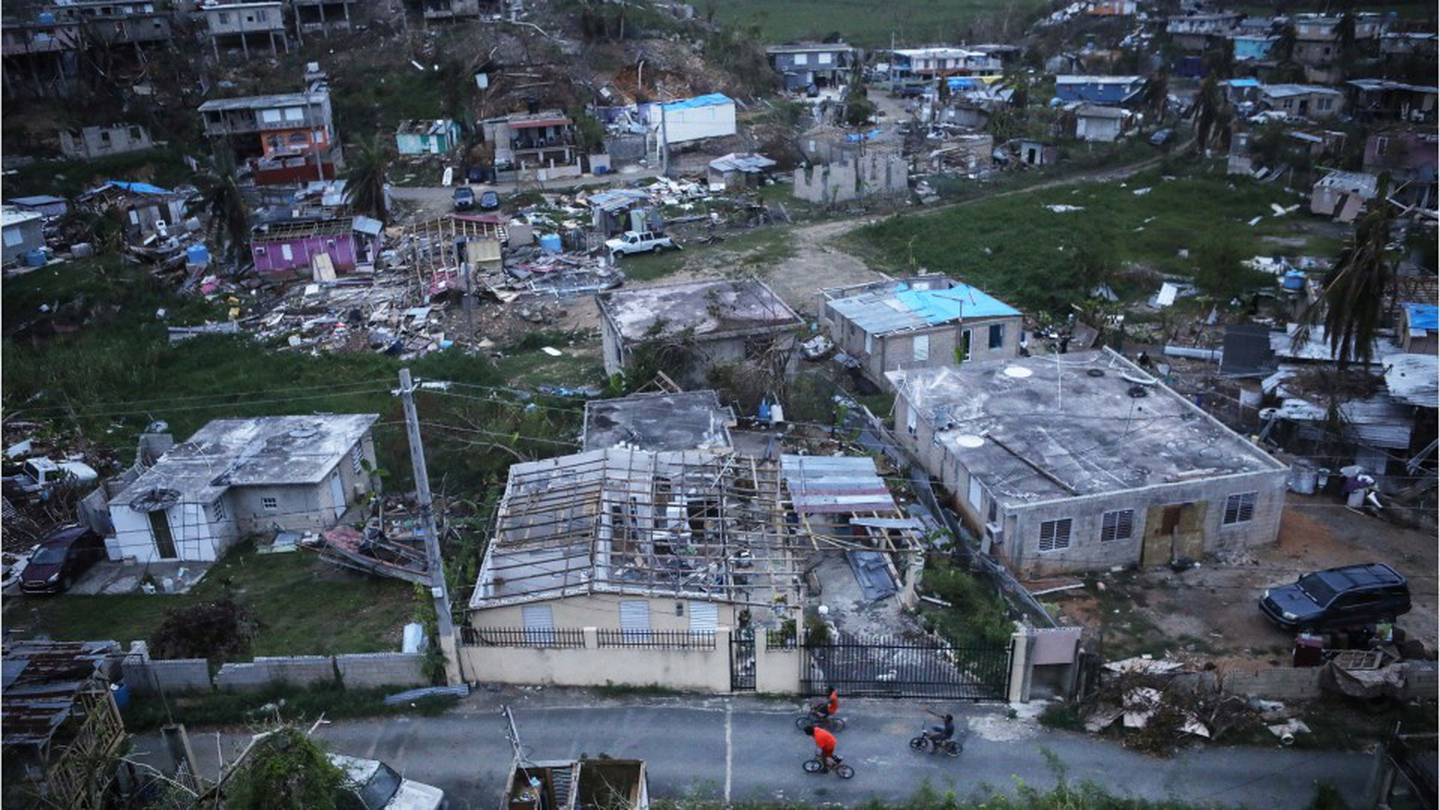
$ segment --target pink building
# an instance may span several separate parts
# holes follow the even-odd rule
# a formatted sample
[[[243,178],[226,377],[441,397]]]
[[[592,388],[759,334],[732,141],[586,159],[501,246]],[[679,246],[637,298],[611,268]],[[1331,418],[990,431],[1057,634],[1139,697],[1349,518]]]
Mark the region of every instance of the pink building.
[[[361,255],[357,257],[357,246],[352,217],[331,219],[305,219],[289,220],[256,226],[252,232],[251,245],[252,257],[256,270],[261,273],[294,273],[310,275],[312,267],[312,257],[327,254],[336,274],[347,273],[355,269],[358,260],[369,260],[369,242],[361,246]]]

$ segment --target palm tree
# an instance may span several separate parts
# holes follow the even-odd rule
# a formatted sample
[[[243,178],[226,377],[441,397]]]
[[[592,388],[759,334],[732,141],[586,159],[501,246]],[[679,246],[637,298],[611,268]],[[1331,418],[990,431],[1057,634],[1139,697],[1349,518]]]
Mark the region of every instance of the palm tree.
[[[358,212],[372,216],[383,222],[388,222],[385,186],[390,157],[388,146],[381,143],[376,135],[358,143],[344,177],[346,185],[344,193],[345,201]]]
[[[1157,122],[1163,122],[1167,108],[1169,84],[1168,71],[1162,68],[1147,83],[1144,90],[1144,106],[1155,114]]]
[[[1327,340],[1338,369],[1344,371],[1352,361],[1365,368],[1373,358],[1374,340],[1382,318],[1385,299],[1394,281],[1392,260],[1387,251],[1393,216],[1388,200],[1389,175],[1382,175],[1377,184],[1377,195],[1366,212],[1356,223],[1354,234],[1344,247],[1336,263],[1326,276],[1322,295],[1306,312],[1293,340],[1297,346],[1308,343],[1312,327],[1323,322]]]
[[[217,246],[219,252],[236,264],[248,245],[250,233],[249,210],[237,183],[233,158],[227,150],[220,147],[208,170],[195,176],[201,195],[187,206],[187,214],[203,213],[209,216],[209,239]]]
[[[1220,90],[1213,72],[1205,78],[1189,111],[1189,115],[1196,117],[1196,133],[1195,148],[1200,154],[1204,155],[1216,130],[1216,124],[1224,118],[1225,99]]]

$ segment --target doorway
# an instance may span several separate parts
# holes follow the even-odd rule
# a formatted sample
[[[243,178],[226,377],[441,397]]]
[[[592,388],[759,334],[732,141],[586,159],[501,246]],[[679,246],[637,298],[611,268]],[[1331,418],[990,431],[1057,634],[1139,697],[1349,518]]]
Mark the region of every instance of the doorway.
[[[178,556],[170,526],[168,522],[166,511],[162,509],[148,513],[152,534],[155,542],[158,554],[163,559],[176,559]]]
[[[330,486],[335,519],[339,520],[345,513],[347,506],[344,488],[340,473],[337,469],[331,476],[330,481]]]
[[[1208,504],[1204,501],[1152,506],[1147,512],[1146,527],[1142,549],[1141,564],[1145,566],[1167,565],[1179,558],[1199,559],[1204,554],[1204,519]]]

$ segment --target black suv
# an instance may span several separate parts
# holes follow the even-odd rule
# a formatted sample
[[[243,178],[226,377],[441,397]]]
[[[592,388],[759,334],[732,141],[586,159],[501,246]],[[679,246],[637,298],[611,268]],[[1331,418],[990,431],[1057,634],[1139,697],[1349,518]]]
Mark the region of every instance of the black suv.
[[[1273,622],[1286,631],[1300,631],[1351,628],[1392,620],[1412,609],[1407,580],[1388,565],[1372,563],[1330,569],[1303,575],[1294,584],[1267,589],[1259,602],[1260,610]]]

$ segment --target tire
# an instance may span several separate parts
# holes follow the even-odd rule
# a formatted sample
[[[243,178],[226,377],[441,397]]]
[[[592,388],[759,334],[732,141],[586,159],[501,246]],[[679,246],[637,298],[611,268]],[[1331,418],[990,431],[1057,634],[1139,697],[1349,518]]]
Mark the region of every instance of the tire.
[[[836,733],[842,732],[846,726],[846,722],[843,717],[836,716],[829,718],[828,723],[830,730]]]
[[[963,750],[963,745],[957,741],[953,740],[947,742],[942,751],[949,757],[954,758],[959,757]]]
[[[812,720],[806,716],[796,717],[795,724],[796,728],[803,733],[806,727],[812,724]]]
[[[923,736],[916,736],[909,741],[909,745],[912,750],[919,751],[924,751],[928,748],[929,742],[927,738]]]
[[[837,775],[842,779],[847,780],[853,778],[855,772],[853,768],[847,764],[842,763],[835,768]]]
[[[802,765],[802,767],[806,773],[814,774],[819,773],[823,770],[823,764],[817,759],[808,759]]]

